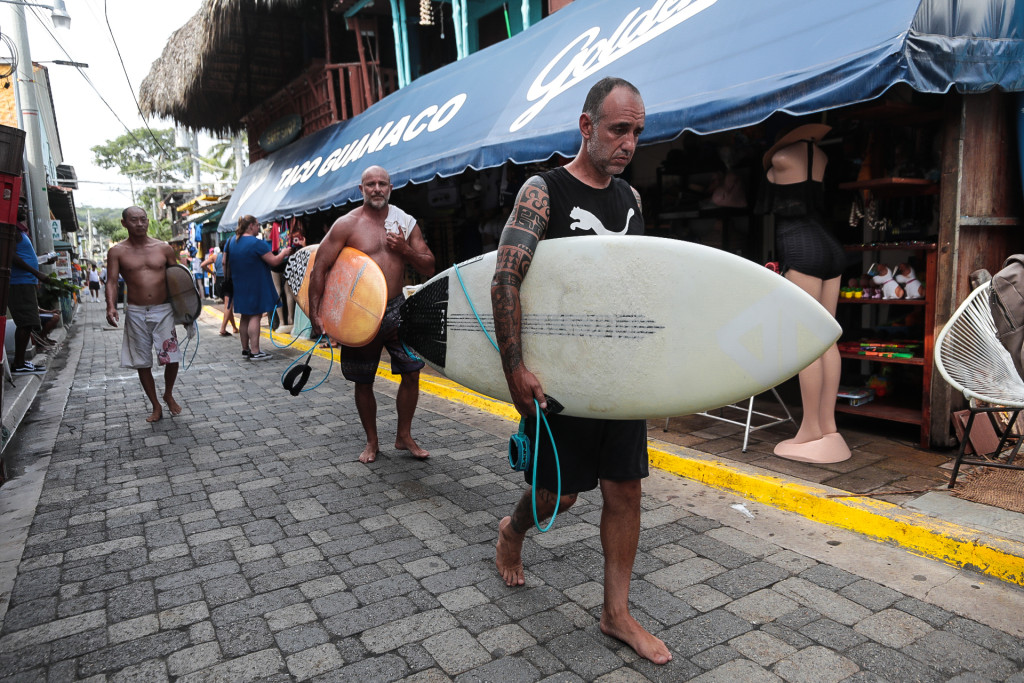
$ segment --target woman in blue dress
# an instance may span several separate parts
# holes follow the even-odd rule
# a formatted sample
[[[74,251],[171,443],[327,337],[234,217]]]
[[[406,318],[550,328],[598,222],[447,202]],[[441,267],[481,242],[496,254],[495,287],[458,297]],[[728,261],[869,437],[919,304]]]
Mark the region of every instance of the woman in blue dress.
[[[273,284],[270,268],[279,265],[292,252],[289,245],[276,254],[272,254],[270,244],[257,236],[260,226],[259,222],[251,215],[240,217],[235,240],[230,247],[229,258],[229,269],[234,291],[234,311],[240,314],[240,337],[244,355],[251,360],[267,360],[272,356],[260,350],[260,323],[262,315],[274,310],[279,295]]]

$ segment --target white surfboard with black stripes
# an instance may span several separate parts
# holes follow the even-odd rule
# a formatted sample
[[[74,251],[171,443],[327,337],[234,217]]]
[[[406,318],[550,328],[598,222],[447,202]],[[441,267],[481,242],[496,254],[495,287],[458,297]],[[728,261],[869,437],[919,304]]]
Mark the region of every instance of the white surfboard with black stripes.
[[[567,415],[620,419],[653,418],[696,413],[755,395],[790,378],[821,355],[842,333],[837,321],[807,293],[769,269],[727,252],[679,240],[636,236],[595,236],[541,241],[521,292],[523,358],[527,367],[539,377],[546,394],[558,401]],[[404,343],[441,374],[475,391],[501,400],[510,400],[498,353],[487,338],[495,335],[489,294],[497,253],[492,252],[467,261],[432,278],[403,304],[400,336]]]

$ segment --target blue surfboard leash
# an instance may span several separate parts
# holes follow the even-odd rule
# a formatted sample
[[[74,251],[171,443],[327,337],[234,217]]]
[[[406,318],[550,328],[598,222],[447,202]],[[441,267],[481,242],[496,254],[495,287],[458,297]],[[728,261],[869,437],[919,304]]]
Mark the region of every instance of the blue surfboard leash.
[[[531,492],[533,516],[536,528],[542,533],[547,532],[552,526],[557,516],[561,494],[561,475],[557,447],[545,414],[541,411],[538,400],[534,398],[537,417],[535,433],[533,441],[533,466]],[[546,526],[542,528],[538,519],[536,494],[537,464],[538,460],[541,422],[543,422],[552,445],[552,449],[556,468],[557,481],[556,504],[550,520]],[[514,471],[524,471],[530,467],[530,441],[525,432],[526,419],[524,415],[520,420],[518,432],[510,437],[508,455],[509,463]],[[499,347],[485,327],[468,293],[457,264],[453,268],[472,312],[480,328],[495,350],[500,353]]]
[[[323,378],[310,388],[303,388],[309,376],[311,369],[309,362],[318,346],[327,336],[322,332],[313,345],[290,363],[281,374],[282,386],[294,396],[314,390],[324,383],[328,379],[334,364],[333,346],[330,347],[331,354],[329,366]],[[270,322],[271,331],[270,338],[271,342],[276,348],[283,349],[291,347],[299,340],[300,336],[312,330],[311,325],[300,330],[297,334],[293,335],[293,340],[287,344],[278,344],[274,338],[273,330],[277,307],[282,302],[280,295],[272,310]]]

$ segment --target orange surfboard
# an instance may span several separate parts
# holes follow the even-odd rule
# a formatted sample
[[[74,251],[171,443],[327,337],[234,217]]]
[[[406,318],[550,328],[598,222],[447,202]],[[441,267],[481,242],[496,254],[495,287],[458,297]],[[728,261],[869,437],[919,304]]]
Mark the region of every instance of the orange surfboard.
[[[346,247],[341,252],[328,274],[320,307],[326,335],[350,347],[364,346],[372,340],[379,329],[387,305],[387,284],[381,268],[368,256],[355,248]],[[308,298],[309,278],[315,262],[318,245],[313,245],[302,249],[291,256],[285,274],[288,285],[295,294],[297,305],[308,314]]]

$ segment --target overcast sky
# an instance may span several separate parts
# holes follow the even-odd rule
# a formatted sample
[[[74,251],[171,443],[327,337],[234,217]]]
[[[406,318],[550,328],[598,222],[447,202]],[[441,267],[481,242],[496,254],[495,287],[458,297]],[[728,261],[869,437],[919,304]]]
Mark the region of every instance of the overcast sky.
[[[127,181],[116,173],[95,167],[90,147],[103,143],[144,124],[131,93],[138,96],[139,86],[150,70],[152,64],[161,54],[171,33],[183,25],[199,8],[202,0],[65,0],[71,19],[71,30],[55,29],[50,22],[48,9],[26,9],[31,57],[36,63],[60,59],[87,63],[90,67],[82,70],[96,86],[95,91],[76,68],[48,63],[64,162],[74,166],[81,183],[74,196],[78,206],[122,208],[132,203]],[[0,4],[0,32],[10,34],[8,6]],[[149,125],[155,129],[171,127],[171,120],[152,120]],[[115,38],[128,74],[127,80],[114,46]],[[212,141],[207,137],[200,142],[201,153],[205,154]],[[7,57],[7,47],[0,44],[0,56]],[[113,35],[112,39],[104,15],[104,5]],[[114,113],[102,102],[101,96],[108,102]]]

